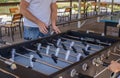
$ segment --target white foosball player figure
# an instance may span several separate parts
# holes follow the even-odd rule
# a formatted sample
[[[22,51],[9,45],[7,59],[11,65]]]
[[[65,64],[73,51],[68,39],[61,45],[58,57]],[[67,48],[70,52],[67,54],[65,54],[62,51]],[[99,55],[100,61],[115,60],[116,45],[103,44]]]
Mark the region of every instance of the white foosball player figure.
[[[67,61],[70,55],[70,50],[67,50],[65,58],[66,62]]]
[[[58,39],[57,41],[57,45],[58,47],[61,41],[61,39]]]
[[[49,44],[46,49],[46,55],[49,55],[50,48]]]
[[[58,56],[59,54],[60,48],[57,48],[55,52],[55,56]]]
[[[15,56],[16,50],[14,49],[13,48],[11,52],[11,56],[10,60],[14,62],[15,58]]]
[[[30,67],[33,68],[34,66],[33,61],[32,61],[34,57],[33,55],[30,55],[30,60],[29,58],[30,62]]]
[[[76,56],[77,60],[76,60],[78,63],[78,60],[79,62],[82,55],[81,53],[78,53],[77,58]]]

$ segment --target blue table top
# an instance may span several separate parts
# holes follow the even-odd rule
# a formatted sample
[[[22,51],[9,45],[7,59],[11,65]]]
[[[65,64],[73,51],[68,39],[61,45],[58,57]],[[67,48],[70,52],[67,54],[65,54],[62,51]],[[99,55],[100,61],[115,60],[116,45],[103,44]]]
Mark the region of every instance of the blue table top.
[[[101,22],[109,22],[118,23],[120,18],[120,14],[116,15],[114,15],[106,17],[104,17],[104,18],[99,21]]]

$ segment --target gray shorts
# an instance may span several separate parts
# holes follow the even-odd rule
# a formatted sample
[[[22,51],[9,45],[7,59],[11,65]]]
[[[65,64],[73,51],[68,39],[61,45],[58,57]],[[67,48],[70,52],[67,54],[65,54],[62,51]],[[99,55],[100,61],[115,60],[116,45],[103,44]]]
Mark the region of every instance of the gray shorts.
[[[24,39],[27,40],[32,40],[45,37],[50,36],[50,29],[48,29],[48,33],[46,34],[41,33],[39,29],[40,28],[32,27],[24,26]]]

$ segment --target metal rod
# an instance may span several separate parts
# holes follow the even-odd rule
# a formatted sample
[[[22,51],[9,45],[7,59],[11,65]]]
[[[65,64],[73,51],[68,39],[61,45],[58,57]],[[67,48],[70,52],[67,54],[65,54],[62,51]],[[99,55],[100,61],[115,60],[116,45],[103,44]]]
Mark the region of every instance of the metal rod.
[[[70,48],[72,47],[74,47],[70,45],[70,47],[66,49],[68,49],[74,51]],[[65,44],[63,43],[68,44],[70,44],[66,42],[59,42]],[[59,48],[62,48],[60,45]],[[82,48],[81,45],[80,48]],[[74,54],[73,57],[75,56]]]
[[[70,0],[70,22],[72,18],[72,0]]]
[[[84,45],[83,47],[78,44],[73,44],[76,46],[81,47],[79,48],[84,48]],[[94,51],[99,51],[96,49],[91,49]],[[60,42],[63,43],[68,44],[70,43],[64,42]],[[69,40],[67,38],[61,38],[64,39]],[[70,42],[71,40],[69,38]],[[76,42],[76,41],[75,40],[75,42]],[[78,40],[78,42],[79,42],[79,41]],[[81,44],[82,44],[82,43],[81,42]]]
[[[114,0],[112,0],[111,12],[112,15],[114,11]]]
[[[41,61],[36,58],[36,62],[41,63],[45,65],[47,65],[51,67],[55,68],[59,70],[63,68],[56,66],[54,66],[46,62]],[[30,57],[17,53],[15,53],[15,54],[23,57],[29,59]]]
[[[77,19],[80,19],[81,17],[81,0],[78,0],[78,15]],[[77,25],[79,29],[81,26],[81,21],[78,21]]]
[[[80,45],[76,44],[75,45],[81,48],[81,50],[84,49],[87,51],[89,47],[89,45],[88,45],[85,47],[81,47]],[[74,44],[74,42],[72,41],[70,45],[69,50],[72,50],[73,52],[72,48]],[[60,42],[62,43],[69,44],[66,42]],[[94,51],[98,51],[96,48]],[[78,52],[82,53],[80,51]],[[59,40],[58,39],[58,41],[59,41]],[[93,50],[93,49],[92,48],[92,50]],[[76,49],[76,51],[77,51],[77,50]],[[83,51],[82,52],[83,54]]]
[[[72,38],[77,38],[75,39],[83,40],[81,39],[78,37],[73,36],[69,35],[65,35]],[[110,43],[100,42],[98,43],[100,44],[107,45],[112,45]],[[86,41],[88,41],[84,39],[84,38],[82,39]],[[90,45],[94,45],[96,44],[92,44]],[[90,44],[90,43],[89,42],[89,44]]]
[[[63,37],[61,38],[64,39],[68,40],[72,41],[70,40],[77,42],[78,43],[79,41],[82,45],[82,42],[80,41],[70,39]],[[77,37],[70,36],[68,37],[80,39]],[[89,43],[88,44],[96,46],[99,46],[94,44]],[[68,36],[68,35],[67,34],[67,36]]]
[[[76,54],[78,55],[74,55],[74,56],[76,59],[76,61],[78,61],[78,57],[79,58],[83,55],[80,53]],[[58,39],[57,41],[57,45],[58,47],[61,41],[61,39]],[[73,49],[71,48],[74,44],[74,43],[73,41],[70,45],[70,49],[69,50]],[[53,50],[51,51],[56,52],[52,49],[50,49],[50,47],[47,46],[47,48],[49,48],[49,50]],[[48,55],[49,54],[48,49],[47,49],[46,55]],[[40,50],[39,44],[40,45],[42,44],[40,44],[39,43],[37,49]],[[65,61],[65,62],[69,60],[63,60],[65,59],[61,60],[61,61]],[[45,47],[41,47],[41,48],[46,49]],[[63,54],[67,55],[66,54],[66,53],[63,52]],[[81,54],[81,56],[77,56],[80,54]],[[69,62],[73,63],[70,61],[69,61]],[[71,54],[68,55],[70,56]],[[59,53],[61,53],[60,51]],[[73,53],[72,55],[73,57]],[[38,47],[39,47],[39,48],[38,49]],[[59,47],[59,49],[60,49],[60,48]],[[82,51],[82,53],[83,53],[83,52]],[[56,55],[56,54],[55,53],[55,55]],[[58,55],[58,54],[57,53],[57,55]],[[65,57],[66,59],[66,56]]]
[[[73,40],[66,38],[61,37],[63,38],[61,39],[67,39],[65,40],[73,41],[77,43],[78,43],[78,42],[82,44],[82,42],[81,41]],[[81,48],[85,48],[77,44],[74,45],[81,47]],[[88,43],[89,45],[98,46],[98,45],[96,45]],[[99,45],[99,48],[101,46],[103,49],[103,47],[104,46]],[[95,49],[91,49],[97,51],[97,49],[93,48]]]
[[[74,54],[70,55],[72,54],[68,55],[71,56],[77,59],[77,54],[76,55]],[[66,55],[66,53],[64,52],[60,52],[58,53]],[[54,52],[55,52],[53,49],[49,49]],[[46,49],[46,47],[41,47],[44,49]],[[79,54],[80,53],[84,53],[82,52],[84,51],[77,53]],[[69,61],[67,62],[71,62],[71,63],[73,62]],[[52,43],[51,45],[53,46]],[[61,46],[60,48],[62,48]],[[65,59],[65,61],[66,61],[66,60]]]
[[[58,59],[58,60],[71,64],[73,64],[73,62],[64,60],[65,59],[59,58]],[[36,51],[26,48],[25,49],[31,52],[34,52],[35,54]],[[43,55],[48,57],[52,57],[49,55],[47,55],[43,53],[40,53]],[[43,47],[42,46],[42,48],[43,48]]]
[[[69,56],[76,57],[76,55],[72,54],[73,55],[69,54],[71,55]],[[66,54],[64,52],[60,52],[60,54]],[[53,46],[55,46],[51,43],[48,44]],[[54,52],[56,52],[52,49],[49,49]],[[46,47],[41,47],[44,49],[46,49]],[[61,48],[63,47],[58,47]]]
[[[72,56],[76,58],[77,60],[77,56],[74,54],[70,55],[72,54],[69,55]],[[79,50],[79,54],[80,53],[86,54],[82,51],[80,52]],[[55,46],[51,43],[48,44],[53,46]],[[66,55],[64,52],[60,52],[61,54],[65,54]],[[50,50],[54,52],[53,48],[52,50],[51,48]],[[62,48],[61,46],[60,48]],[[70,48],[69,50],[71,50]]]
[[[84,53],[83,51],[81,52],[77,53],[79,54],[77,55],[73,54],[72,55],[70,54],[68,55],[76,58],[76,61],[78,61],[78,57],[79,58],[83,55],[81,53],[85,54]],[[63,52],[62,52],[58,52],[65,55],[67,54]],[[54,52],[54,50],[52,49],[48,49],[50,50]],[[66,61],[73,63],[71,61],[65,60]],[[53,44],[50,43],[50,45],[54,46],[53,45]],[[45,49],[47,48],[43,47],[41,48]],[[78,55],[80,54],[81,54],[79,57]],[[60,46],[60,48],[61,48],[61,47]],[[69,50],[70,50],[70,49],[69,48]],[[47,52],[47,54],[48,54],[48,53]]]

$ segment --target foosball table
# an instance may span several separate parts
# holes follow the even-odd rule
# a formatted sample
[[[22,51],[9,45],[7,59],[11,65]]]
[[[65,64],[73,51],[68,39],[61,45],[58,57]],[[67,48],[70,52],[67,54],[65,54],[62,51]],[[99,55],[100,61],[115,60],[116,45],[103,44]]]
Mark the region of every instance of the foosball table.
[[[80,32],[72,31],[67,31],[67,32],[59,34],[44,38],[34,40],[12,45],[0,48],[0,72],[4,73],[2,78],[6,78],[7,74],[10,78],[108,78],[111,76],[110,75],[106,77],[105,73],[106,73],[106,69],[111,75],[111,72],[105,68],[109,65],[109,64],[112,59],[120,61],[119,60],[120,55],[119,54],[119,39],[108,37],[103,36],[103,35],[79,31]]]

